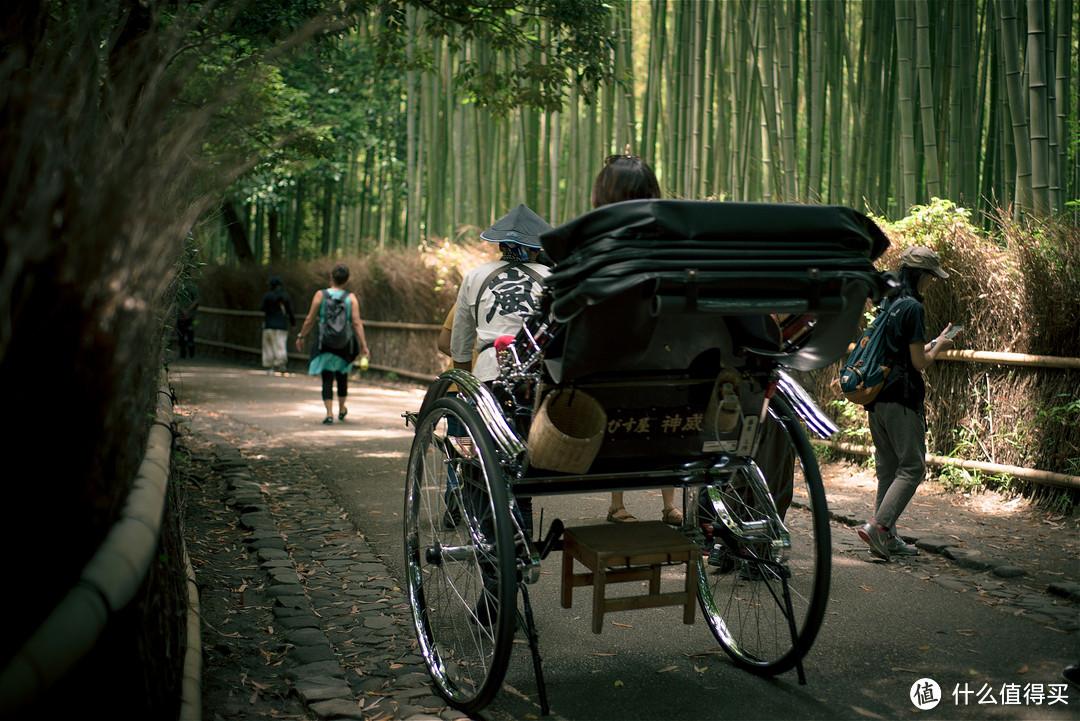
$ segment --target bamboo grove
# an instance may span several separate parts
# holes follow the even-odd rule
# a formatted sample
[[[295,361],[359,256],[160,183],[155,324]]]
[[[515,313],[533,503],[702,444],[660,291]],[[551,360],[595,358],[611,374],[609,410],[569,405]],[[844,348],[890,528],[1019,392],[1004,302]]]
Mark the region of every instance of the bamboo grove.
[[[237,189],[237,205],[256,248],[271,248],[280,232],[288,255],[339,253],[458,237],[470,228],[482,227],[521,201],[557,224],[588,210],[589,188],[606,155],[627,152],[642,156],[655,167],[667,196],[745,201],[835,203],[898,219],[912,206],[943,197],[972,210],[1041,215],[1076,213],[1080,195],[1077,1],[1065,0],[639,0],[608,3],[610,52],[606,74],[596,89],[570,84],[559,107],[492,102],[499,89],[478,98],[476,85],[499,70],[544,67],[544,56],[502,52],[498,43],[468,37],[451,27],[428,33],[433,18],[420,6],[404,10],[405,48],[396,67],[371,65],[371,52],[386,18],[373,12],[339,44],[357,64],[336,69],[353,87],[348,113],[366,115],[361,133],[341,134],[329,156],[276,173],[273,193],[256,178]]]

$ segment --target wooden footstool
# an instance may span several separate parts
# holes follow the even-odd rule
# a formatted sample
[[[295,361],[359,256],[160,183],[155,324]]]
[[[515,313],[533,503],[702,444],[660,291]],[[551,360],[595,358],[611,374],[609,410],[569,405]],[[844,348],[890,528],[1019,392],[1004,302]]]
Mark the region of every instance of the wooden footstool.
[[[697,560],[701,553],[699,547],[673,528],[661,522],[632,522],[627,523],[565,528],[562,546],[562,607],[571,608],[573,587],[593,585],[592,631],[600,634],[605,612],[684,604],[684,623],[693,624],[697,579]],[[685,584],[683,592],[660,593],[661,566],[675,563],[686,564]],[[646,595],[606,598],[606,584],[649,579],[649,591]],[[574,574],[574,559],[589,569],[588,573]]]

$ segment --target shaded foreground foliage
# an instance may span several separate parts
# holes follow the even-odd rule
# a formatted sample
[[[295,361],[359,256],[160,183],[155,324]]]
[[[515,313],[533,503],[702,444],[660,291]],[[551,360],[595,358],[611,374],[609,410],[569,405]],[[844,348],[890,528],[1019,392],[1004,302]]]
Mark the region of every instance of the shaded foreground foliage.
[[[0,204],[3,262],[0,280],[0,393],[14,416],[2,441],[6,456],[31,472],[10,478],[5,546],[17,549],[18,593],[10,594],[8,608],[18,620],[0,642],[0,657],[5,664],[70,588],[121,511],[143,452],[161,375],[163,309],[171,302],[173,270],[191,220],[183,189],[190,165],[182,154],[191,148],[192,125],[178,126],[167,111],[173,91],[163,60],[177,51],[176,38],[153,32],[156,22],[146,5],[9,3],[0,32],[0,129],[0,160],[5,178]],[[117,718],[168,717],[177,709],[184,577],[175,534],[177,508],[170,506],[158,561],[148,582],[127,609],[111,618],[98,649],[72,672],[64,693],[50,698],[56,714],[78,716],[95,707]]]

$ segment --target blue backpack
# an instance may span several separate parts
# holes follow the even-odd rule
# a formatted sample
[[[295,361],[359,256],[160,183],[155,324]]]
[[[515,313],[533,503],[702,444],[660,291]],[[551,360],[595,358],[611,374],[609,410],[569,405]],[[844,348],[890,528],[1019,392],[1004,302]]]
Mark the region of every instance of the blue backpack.
[[[905,299],[914,302],[912,298],[901,298],[892,305],[886,300],[882,305],[877,315],[864,331],[846,361],[840,373],[840,384],[841,392],[847,400],[860,405],[867,405],[877,397],[892,369],[886,362],[886,353],[885,330],[889,319],[896,315]]]

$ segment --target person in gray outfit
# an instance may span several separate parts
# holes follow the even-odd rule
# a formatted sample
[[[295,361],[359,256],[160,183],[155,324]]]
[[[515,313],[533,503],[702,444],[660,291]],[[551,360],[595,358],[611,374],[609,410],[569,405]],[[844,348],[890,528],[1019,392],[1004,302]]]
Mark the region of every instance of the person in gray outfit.
[[[952,322],[933,341],[925,341],[924,294],[940,280],[949,278],[936,253],[928,248],[917,246],[904,250],[899,261],[900,285],[888,295],[884,312],[888,313],[885,330],[886,363],[892,370],[875,400],[867,405],[870,429],[875,449],[875,470],[878,483],[874,519],[859,528],[858,535],[868,544],[873,555],[888,561],[894,555],[915,555],[918,549],[904,541],[896,530],[896,522],[907,506],[925,476],[926,432],[924,399],[926,388],[922,373],[943,351],[954,347]]]

